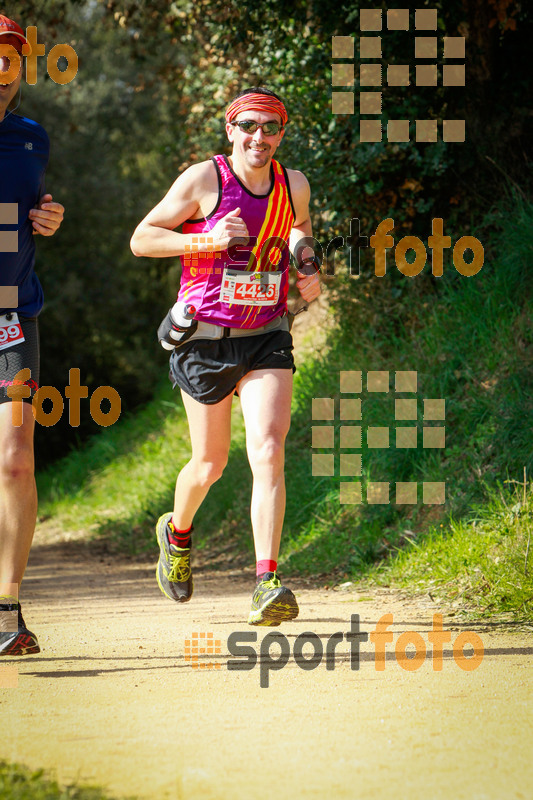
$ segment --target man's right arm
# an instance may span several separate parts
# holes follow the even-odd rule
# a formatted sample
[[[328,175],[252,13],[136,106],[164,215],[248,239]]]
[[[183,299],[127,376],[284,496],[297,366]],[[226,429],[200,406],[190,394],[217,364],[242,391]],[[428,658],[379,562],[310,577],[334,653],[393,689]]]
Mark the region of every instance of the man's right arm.
[[[189,168],[178,177],[165,196],[147,215],[138,225],[130,241],[130,246],[135,256],[167,257],[184,255],[186,246],[191,244],[192,236],[180,233],[173,230],[188,219],[194,218],[199,212],[200,202],[204,187],[209,181],[209,162],[204,162]]]
[[[240,209],[235,209],[219,220],[209,233],[210,243],[197,244],[198,234],[184,234],[174,230],[187,220],[205,216],[201,210],[202,200],[211,193],[217,192],[218,185],[212,161],[206,161],[189,168],[179,176],[160,203],[153,208],[137,227],[130,241],[131,251],[137,256],[162,257],[175,257],[190,253],[193,242],[193,235],[196,240],[194,247],[197,252],[204,252],[215,249],[225,250],[234,237],[247,237],[248,233],[243,220],[238,216]]]

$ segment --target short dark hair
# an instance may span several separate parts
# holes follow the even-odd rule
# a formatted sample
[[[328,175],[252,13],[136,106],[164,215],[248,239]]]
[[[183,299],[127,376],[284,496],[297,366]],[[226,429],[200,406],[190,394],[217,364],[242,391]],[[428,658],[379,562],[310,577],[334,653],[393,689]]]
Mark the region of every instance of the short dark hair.
[[[239,92],[233,97],[231,101],[232,103],[239,98],[248,94],[253,93],[261,94],[273,97],[283,103],[285,102],[275,93],[270,90],[263,87],[252,87],[243,90]]]

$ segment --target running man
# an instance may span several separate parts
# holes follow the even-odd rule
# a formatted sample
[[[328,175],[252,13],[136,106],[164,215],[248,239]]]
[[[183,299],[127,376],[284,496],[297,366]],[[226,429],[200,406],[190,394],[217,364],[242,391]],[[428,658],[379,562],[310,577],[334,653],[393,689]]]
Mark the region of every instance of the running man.
[[[36,653],[40,650],[36,636],[25,625],[19,602],[19,589],[25,570],[35,528],[37,509],[33,447],[34,419],[31,403],[39,382],[39,342],[37,317],[43,305],[43,291],[34,270],[35,258],[34,234],[53,235],[61,224],[64,208],[44,192],[44,176],[49,154],[49,139],[43,128],[34,121],[14,114],[19,104],[10,110],[20,86],[22,74],[22,46],[27,41],[22,28],[15,22],[0,14],[0,170],[0,230],[16,232],[15,243],[7,241],[6,234],[0,239],[0,656],[17,656]],[[26,384],[15,389],[14,380]],[[22,369],[30,371],[16,377]]]
[[[233,146],[231,157],[220,155],[192,166],[179,176],[163,199],[137,227],[130,244],[136,256],[182,257],[183,270],[178,300],[194,316],[193,335],[174,349],[170,357],[171,378],[180,387],[189,425],[193,455],[177,477],[174,510],[160,517],[156,529],[160,552],[156,574],[161,591],[173,601],[188,602],[193,591],[190,557],[193,519],[212,484],[220,478],[227,463],[230,441],[230,417],[233,394],[239,394],[245,424],[247,453],[253,476],[251,519],[256,555],[256,582],[248,624],[274,626],[298,616],[298,605],[292,592],[281,584],[276,572],[285,507],[284,444],[289,429],[294,365],[287,313],[289,246],[299,265],[298,291],[307,303],[321,294],[317,261],[311,248],[295,247],[299,241],[312,235],[309,207],[310,188],[302,172],[286,169],[273,158],[286,130],[287,112],[281,99],[272,92],[261,87],[241,91],[226,110],[226,133]],[[180,337],[180,327],[168,316],[158,331],[160,339],[174,327],[174,335]]]

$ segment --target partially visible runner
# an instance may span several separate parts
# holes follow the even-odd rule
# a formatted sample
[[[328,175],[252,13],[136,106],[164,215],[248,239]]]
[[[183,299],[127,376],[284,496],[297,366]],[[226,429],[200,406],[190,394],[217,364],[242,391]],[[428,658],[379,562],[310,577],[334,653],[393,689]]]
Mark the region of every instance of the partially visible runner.
[[[180,387],[189,425],[193,455],[177,477],[174,510],[160,516],[156,530],[160,553],[156,574],[161,591],[172,600],[185,603],[194,592],[190,560],[193,519],[212,484],[220,478],[227,463],[230,444],[230,418],[233,395],[238,392],[245,424],[247,453],[253,476],[251,519],[256,555],[256,582],[248,622],[252,625],[278,625],[299,615],[295,596],[277,577],[277,562],[285,509],[284,446],[290,423],[294,365],[287,313],[289,246],[299,264],[297,287],[302,298],[309,303],[320,295],[319,266],[311,248],[296,245],[312,233],[309,211],[310,188],[303,173],[285,168],[273,158],[286,130],[287,112],[279,97],[265,88],[250,88],[239,93],[226,110],[226,133],[234,148],[230,157],[219,155],[192,166],[177,178],[164,198],[137,227],[130,244],[137,256],[182,257],[183,268],[178,302],[194,316],[194,324],[184,334],[194,333],[175,348],[170,357],[171,379]],[[167,317],[159,328],[159,338],[171,344],[188,323]]]
[[[34,419],[31,403],[39,381],[39,341],[37,317],[43,305],[43,291],[34,270],[35,258],[34,234],[53,235],[61,225],[64,209],[44,190],[44,177],[49,155],[49,139],[43,128],[34,121],[14,114],[14,103],[22,77],[22,45],[27,41],[22,28],[7,17],[0,15],[0,45],[11,45],[19,55],[18,75],[12,80],[9,55],[0,54],[0,203],[12,205],[0,218],[1,229],[16,232],[15,245],[3,239],[0,248],[0,608],[0,656],[16,656],[38,653],[40,649],[35,634],[28,630],[22,616],[19,600],[19,588],[24,575],[35,527],[37,510],[33,447]],[[15,378],[22,369],[30,371],[19,389],[23,402],[12,400]],[[18,299],[15,304],[9,297],[13,289],[8,287],[18,287]]]

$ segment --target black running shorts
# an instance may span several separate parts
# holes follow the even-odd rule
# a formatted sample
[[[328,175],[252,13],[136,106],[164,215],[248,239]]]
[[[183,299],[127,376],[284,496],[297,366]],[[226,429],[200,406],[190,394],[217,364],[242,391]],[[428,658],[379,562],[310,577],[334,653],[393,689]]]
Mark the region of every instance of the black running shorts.
[[[175,349],[170,356],[170,378],[174,386],[178,386],[195,399],[202,403],[211,404],[219,402],[235,391],[237,383],[250,371],[267,368],[296,370],[292,353],[293,348],[291,333],[280,330],[252,336],[231,337],[214,340],[202,339],[194,339]]]
[[[40,367],[39,339],[38,322],[37,318],[19,318],[25,341],[12,347],[0,351],[0,403],[11,402],[11,398],[7,395],[7,390],[12,384],[17,373],[24,368],[30,368],[30,379],[24,382],[30,387],[31,392],[29,397],[22,400],[31,404],[33,396],[39,387]]]

